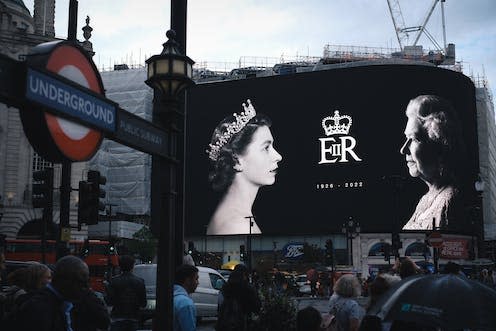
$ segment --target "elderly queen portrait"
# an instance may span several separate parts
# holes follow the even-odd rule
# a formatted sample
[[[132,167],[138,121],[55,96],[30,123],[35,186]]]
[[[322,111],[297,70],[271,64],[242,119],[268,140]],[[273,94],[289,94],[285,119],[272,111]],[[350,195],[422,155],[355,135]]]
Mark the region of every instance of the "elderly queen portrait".
[[[218,124],[213,133],[207,153],[212,165],[209,179],[213,189],[224,193],[210,220],[207,229],[207,235],[260,234],[261,230],[256,221],[251,224],[252,218],[252,207],[260,187],[274,184],[279,162],[283,159],[274,147],[274,139],[270,130],[271,122],[267,116],[257,113],[249,99],[242,105],[243,111],[227,117]]]
[[[463,208],[459,183],[461,178],[464,158],[464,146],[461,134],[460,124],[456,113],[450,102],[441,97],[433,95],[420,95],[410,101],[406,109],[407,123],[404,132],[406,139],[399,152],[404,155],[410,176],[421,179],[427,186],[427,191],[419,200],[412,216],[404,226],[403,230],[432,230],[433,226],[440,229],[452,229],[459,228],[462,221]]]

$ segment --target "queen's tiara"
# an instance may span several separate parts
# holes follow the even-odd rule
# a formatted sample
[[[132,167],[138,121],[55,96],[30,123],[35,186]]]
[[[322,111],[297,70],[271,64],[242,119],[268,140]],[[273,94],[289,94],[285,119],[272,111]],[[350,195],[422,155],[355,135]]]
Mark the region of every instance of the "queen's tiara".
[[[227,125],[224,132],[218,136],[217,141],[213,144],[209,144],[209,149],[205,150],[212,161],[217,161],[220,151],[225,144],[236,134],[242,130],[245,126],[252,118],[256,116],[256,112],[254,108],[251,103],[250,99],[247,99],[247,102],[242,104],[244,110],[240,114],[234,113],[233,114],[235,121]]]

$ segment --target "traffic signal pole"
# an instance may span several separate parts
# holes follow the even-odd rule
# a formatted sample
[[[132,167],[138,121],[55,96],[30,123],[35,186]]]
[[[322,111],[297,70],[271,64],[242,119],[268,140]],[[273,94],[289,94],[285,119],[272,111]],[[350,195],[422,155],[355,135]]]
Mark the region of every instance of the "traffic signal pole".
[[[66,255],[67,252],[68,236],[70,237],[70,203],[71,181],[71,162],[66,161],[62,163],[62,173],[60,191],[60,214],[59,233],[57,237],[57,259],[58,259]]]
[[[46,264],[46,240],[47,224],[52,221],[53,215],[53,168],[47,168],[43,170],[33,172],[32,199],[33,208],[43,208],[43,211],[41,223],[41,248],[42,262]]]

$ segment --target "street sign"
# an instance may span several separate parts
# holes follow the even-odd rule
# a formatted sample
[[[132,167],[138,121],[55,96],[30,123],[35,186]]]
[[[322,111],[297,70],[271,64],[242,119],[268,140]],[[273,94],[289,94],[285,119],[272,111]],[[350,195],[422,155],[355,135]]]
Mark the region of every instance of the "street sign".
[[[441,233],[436,231],[433,231],[428,237],[428,241],[430,245],[434,248],[441,248],[443,243],[443,238]]]
[[[102,95],[103,87],[100,77],[91,71],[92,63],[77,51],[70,49],[78,47],[66,42],[51,42],[37,45],[28,58],[28,63],[15,60],[0,54],[0,101],[21,109],[21,118],[26,135],[34,149],[46,159],[57,163],[67,160],[66,152],[71,156],[69,160],[76,161],[95,153],[103,135],[107,138],[146,153],[169,158],[169,141],[167,131],[138,116],[118,107],[118,104]],[[67,57],[63,58],[64,53]]]
[[[157,155],[164,157],[168,157],[168,144],[167,133],[150,122],[138,116],[118,108],[117,124],[116,131],[105,135],[108,138],[126,145],[146,153]]]
[[[52,110],[56,110],[69,116],[80,119],[83,123],[87,123],[100,129],[112,132],[115,132],[116,120],[116,107],[115,103],[97,98],[91,94],[77,87],[72,86],[62,81],[40,71],[32,68],[27,68],[26,93],[26,98]]]
[[[47,160],[52,162],[77,161],[85,161],[92,157],[98,149],[103,138],[102,129],[110,131],[115,130],[116,105],[104,97],[104,88],[98,71],[91,58],[83,48],[69,41],[57,41],[39,44],[31,50],[27,57],[28,70],[26,70],[25,95],[28,102],[21,110],[21,118],[26,135],[34,149]],[[67,118],[61,118],[50,113],[62,114]],[[97,129],[88,128],[88,122],[93,127]],[[78,119],[77,123],[71,119]],[[99,94],[101,98],[95,96]]]

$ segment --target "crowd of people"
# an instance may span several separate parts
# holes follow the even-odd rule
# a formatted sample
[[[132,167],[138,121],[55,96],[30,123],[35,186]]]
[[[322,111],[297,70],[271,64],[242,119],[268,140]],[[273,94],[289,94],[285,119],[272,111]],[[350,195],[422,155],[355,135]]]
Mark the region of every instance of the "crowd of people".
[[[1,330],[37,330],[96,331],[100,330],[121,331],[133,331],[138,329],[140,318],[140,309],[146,306],[146,291],[144,281],[133,274],[135,259],[124,254],[119,260],[121,273],[110,280],[104,297],[89,288],[89,268],[79,257],[67,256],[59,259],[52,269],[40,263],[32,263],[27,267],[17,269],[7,276],[8,286],[0,293]],[[413,330],[437,330],[413,322],[397,321],[383,321],[371,311],[374,306],[389,289],[401,280],[425,272],[408,258],[397,260],[392,270],[380,273],[367,280],[368,304],[356,300],[363,294],[363,285],[355,274],[344,274],[332,285],[327,312],[323,314],[311,305],[296,312],[295,324],[298,331],[323,331],[346,330],[354,331]],[[218,316],[215,329],[219,331],[239,331],[258,330],[257,321],[263,309],[263,290],[269,288],[276,297],[289,296],[283,274],[275,271],[271,285],[260,284],[258,276],[250,274],[246,266],[238,264],[219,293]],[[176,269],[173,293],[173,317],[174,331],[193,331],[197,329],[196,307],[191,297],[199,283],[199,269],[190,264],[184,264]],[[496,275],[491,270],[481,269],[479,281],[485,285],[494,288]],[[444,273],[454,274],[466,278],[458,264],[450,262],[442,268]],[[315,268],[310,268],[308,276],[310,284],[317,279]]]
[[[109,281],[105,297],[89,288],[89,269],[85,262],[77,256],[68,255],[59,259],[52,269],[42,263],[32,262],[27,266],[16,269],[7,275],[7,287],[0,292],[0,318],[2,330],[29,331],[33,330],[46,331],[96,331],[101,330],[122,331],[132,331],[138,329],[139,310],[146,305],[146,293],[144,281],[131,273],[135,262],[133,257],[124,255],[120,257],[119,262],[122,273]],[[0,270],[4,269],[4,254],[0,254]],[[112,307],[110,312],[108,306]]]

